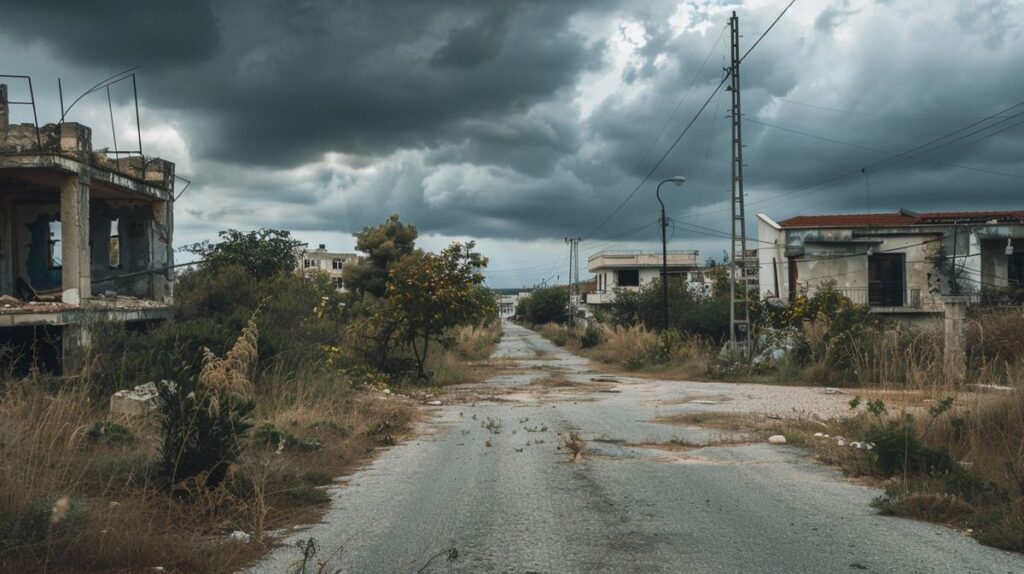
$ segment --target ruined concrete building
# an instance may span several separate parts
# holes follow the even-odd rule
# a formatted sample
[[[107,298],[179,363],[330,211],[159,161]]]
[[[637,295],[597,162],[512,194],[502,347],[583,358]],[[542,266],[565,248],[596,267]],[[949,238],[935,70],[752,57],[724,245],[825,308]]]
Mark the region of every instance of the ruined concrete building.
[[[93,150],[90,127],[71,122],[41,126],[11,123],[7,86],[0,84],[0,344],[38,338],[43,331],[53,343],[54,360],[88,342],[86,324],[99,320],[142,322],[168,318],[172,296],[174,163],[138,155],[110,158],[105,150]]]

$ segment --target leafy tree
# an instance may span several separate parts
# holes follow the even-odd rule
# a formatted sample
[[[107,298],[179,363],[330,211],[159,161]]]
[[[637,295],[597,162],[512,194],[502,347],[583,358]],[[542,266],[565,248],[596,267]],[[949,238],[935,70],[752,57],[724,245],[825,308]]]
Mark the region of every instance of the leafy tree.
[[[391,267],[403,257],[412,254],[415,250],[415,241],[419,233],[414,225],[402,223],[398,214],[392,214],[386,221],[374,227],[364,227],[362,231],[356,234],[356,249],[366,254],[365,258],[356,264],[347,266],[343,271],[345,284],[353,291],[359,294],[370,294],[376,297],[386,296],[388,274]]]
[[[535,324],[542,324],[552,322],[561,322],[566,320],[568,316],[569,293],[565,287],[548,287],[534,290],[530,295],[520,300],[517,310],[517,318]]]
[[[695,293],[683,282],[669,280],[669,328],[680,332],[699,334],[718,340],[728,337],[729,321],[729,305],[727,285],[723,296],[719,296],[717,289],[710,297]],[[655,280],[638,290],[616,289],[614,303],[608,306],[607,319],[612,323],[618,325],[633,325],[642,324],[653,327],[661,324],[662,311],[660,278]]]
[[[427,378],[424,367],[431,341],[449,328],[482,320],[486,311],[478,303],[475,288],[483,283],[484,277],[481,271],[486,265],[486,259],[473,252],[474,242],[461,243],[455,242],[438,254],[417,250],[403,257],[389,272],[386,291],[388,298],[401,318],[405,337],[413,351],[418,376],[423,379]]]
[[[220,242],[215,244],[205,241],[183,247],[183,250],[200,256],[204,260],[199,267],[214,270],[229,266],[240,266],[251,276],[258,279],[269,278],[282,273],[291,273],[296,267],[296,248],[303,244],[293,238],[289,231],[262,228],[248,233],[233,229],[219,232]]]

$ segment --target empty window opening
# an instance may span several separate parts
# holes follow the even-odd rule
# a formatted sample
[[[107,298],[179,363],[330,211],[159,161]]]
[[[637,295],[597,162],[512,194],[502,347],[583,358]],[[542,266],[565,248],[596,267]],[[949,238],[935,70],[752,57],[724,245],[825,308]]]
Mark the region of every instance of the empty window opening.
[[[120,249],[119,220],[115,219],[110,222],[111,227],[108,248],[108,257],[109,267],[112,269],[117,269],[121,268]]]
[[[303,266],[305,269],[316,267],[316,263],[314,260],[310,259],[304,259]]]
[[[640,285],[639,270],[637,269],[623,269],[618,271],[618,279],[617,284],[621,287],[636,287]]]
[[[61,252],[61,221],[49,221],[48,257],[48,262],[50,269],[58,269],[62,267]]]
[[[344,285],[343,278],[339,277],[335,277],[334,280],[335,288],[339,290],[343,289]]]
[[[337,270],[341,270],[343,267],[343,260],[341,259],[333,259],[332,262],[332,269]]]
[[[873,307],[904,307],[904,292],[905,258],[904,254],[877,254],[868,257],[868,287],[869,305]]]

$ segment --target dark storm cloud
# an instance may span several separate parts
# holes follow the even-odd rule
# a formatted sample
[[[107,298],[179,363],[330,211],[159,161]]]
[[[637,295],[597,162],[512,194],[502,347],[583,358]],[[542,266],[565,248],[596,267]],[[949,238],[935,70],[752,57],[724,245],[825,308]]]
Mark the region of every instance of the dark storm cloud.
[[[184,4],[167,9],[124,3],[38,3],[5,7],[0,32],[47,46],[59,60],[105,75],[138,63],[145,106],[174,118],[184,133],[197,171],[187,215],[220,226],[272,225],[300,230],[354,230],[397,210],[426,232],[494,238],[556,238],[590,232],[631,194],[721,80],[729,41],[721,32],[732,9],[715,2],[546,1],[221,1]],[[779,219],[799,213],[866,210],[869,196],[872,210],[907,208],[922,210],[1021,207],[1022,129],[1007,121],[1008,131],[981,140],[989,131],[920,156],[872,166],[1024,99],[1023,15],[1007,2],[884,2],[839,0],[796,4],[743,64],[744,139],[749,213],[764,211]],[[688,184],[670,191],[667,203],[684,239],[683,223],[728,230],[729,148],[728,94],[721,93],[615,218],[591,237],[596,241],[633,240],[626,232],[657,217],[654,187],[662,177],[685,174]],[[753,8],[739,7],[744,52],[786,4]],[[656,227],[636,236],[653,239]]]
[[[33,0],[28,2],[2,2],[0,24],[5,32],[23,40],[40,41],[53,49],[61,57],[78,64],[123,66],[128,63],[152,62],[162,64],[182,64],[202,62],[212,56],[220,44],[217,23],[208,0],[178,0],[174,2],[126,2],[114,0],[67,1],[51,0]]]

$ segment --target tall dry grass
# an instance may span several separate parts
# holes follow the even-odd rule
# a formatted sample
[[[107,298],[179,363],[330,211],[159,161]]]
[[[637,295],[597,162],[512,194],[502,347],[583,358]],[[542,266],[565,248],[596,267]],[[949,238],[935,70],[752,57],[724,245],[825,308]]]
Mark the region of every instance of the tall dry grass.
[[[70,388],[48,393],[46,381],[23,380],[0,386],[0,572],[54,571],[59,572],[142,571],[158,566],[178,572],[223,572],[240,570],[270,546],[265,533],[284,526],[315,521],[328,499],[321,486],[359,466],[376,447],[396,443],[407,431],[416,411],[410,403],[377,392],[354,389],[339,372],[326,370],[291,374],[283,370],[260,373],[252,386],[257,399],[256,425],[270,424],[304,440],[305,448],[262,446],[245,437],[242,454],[222,487],[192,492],[186,497],[173,495],[158,472],[159,425],[151,418],[109,416],[107,404],[94,402],[83,388]],[[123,424],[132,438],[126,442],[109,443],[89,437],[96,422]],[[231,542],[225,536],[236,528],[253,536],[250,545]]]

